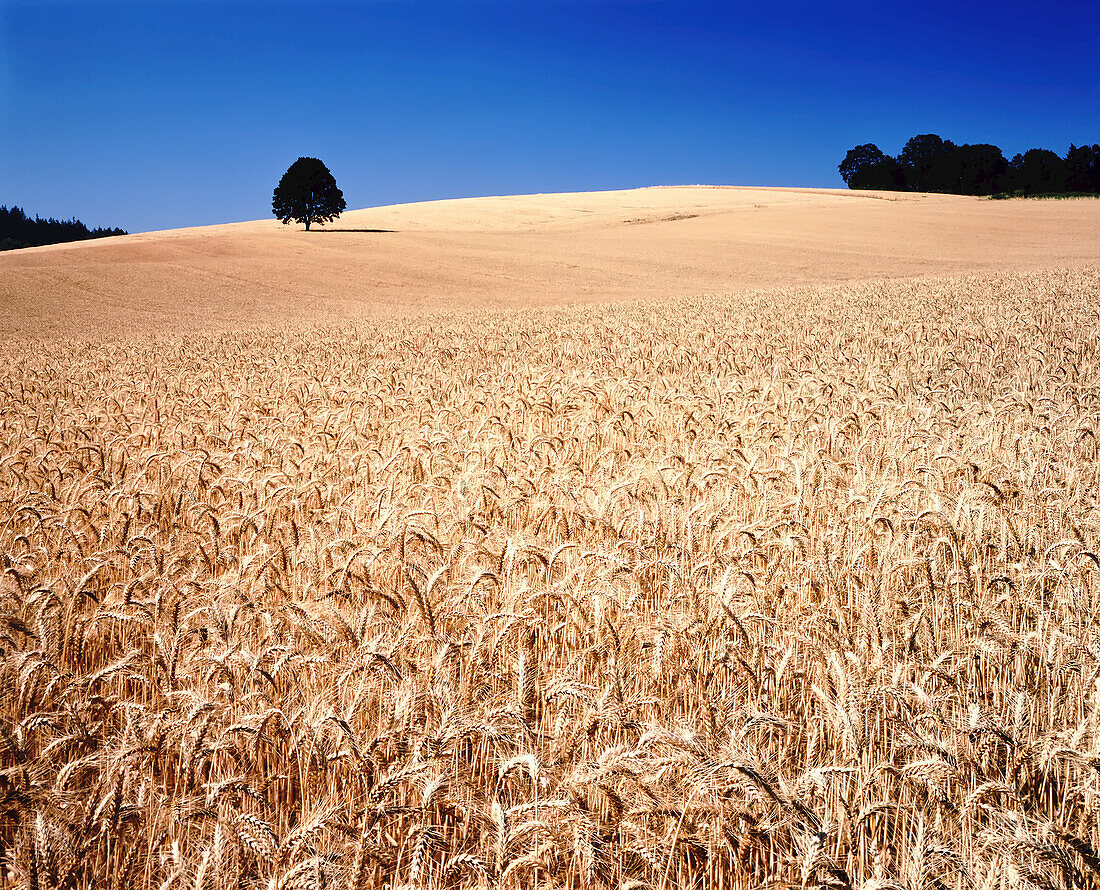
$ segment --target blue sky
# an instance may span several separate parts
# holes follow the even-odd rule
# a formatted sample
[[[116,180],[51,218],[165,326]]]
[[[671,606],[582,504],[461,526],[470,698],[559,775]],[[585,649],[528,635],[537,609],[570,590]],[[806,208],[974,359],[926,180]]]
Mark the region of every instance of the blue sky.
[[[272,188],[298,155],[319,156],[332,170],[351,208],[450,197],[694,183],[841,187],[836,167],[849,147],[869,141],[894,154],[911,134],[934,132],[958,142],[993,142],[1010,155],[1039,145],[1063,153],[1070,143],[1100,142],[1100,5],[1094,2],[754,2],[523,0],[368,0],[361,2],[250,0],[0,0],[0,204],[19,204],[30,212],[137,231],[268,217]]]

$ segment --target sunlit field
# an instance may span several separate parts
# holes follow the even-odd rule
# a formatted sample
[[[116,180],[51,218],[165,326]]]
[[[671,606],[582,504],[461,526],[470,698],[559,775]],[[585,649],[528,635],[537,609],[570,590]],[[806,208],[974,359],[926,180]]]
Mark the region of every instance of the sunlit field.
[[[1100,882],[1100,555],[1100,272],[1094,270],[907,279],[699,298],[269,327],[245,333],[8,340],[0,347],[0,885],[36,888],[747,888],[1088,888]]]

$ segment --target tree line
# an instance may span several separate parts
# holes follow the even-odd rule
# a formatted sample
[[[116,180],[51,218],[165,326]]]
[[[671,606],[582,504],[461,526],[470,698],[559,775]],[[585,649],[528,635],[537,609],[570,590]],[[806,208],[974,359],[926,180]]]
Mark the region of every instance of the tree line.
[[[82,222],[74,218],[69,220],[43,219],[36,215],[32,220],[23,209],[17,206],[8,207],[0,205],[0,250],[6,250],[126,234],[122,228],[98,228],[90,229]]]
[[[840,174],[849,188],[1007,196],[1082,194],[1100,194],[1100,144],[1071,146],[1063,157],[1048,149],[1034,148],[1007,160],[998,146],[987,144],[956,144],[932,133],[910,138],[896,158],[887,155],[871,142],[850,149],[839,166]]]

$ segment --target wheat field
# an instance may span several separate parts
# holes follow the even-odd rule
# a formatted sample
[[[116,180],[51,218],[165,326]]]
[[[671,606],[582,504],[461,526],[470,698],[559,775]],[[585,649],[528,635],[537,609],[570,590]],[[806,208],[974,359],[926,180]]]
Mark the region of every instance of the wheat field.
[[[1080,269],[907,279],[656,301],[277,326],[236,333],[6,341],[0,348],[0,885],[35,888],[675,888],[1091,888],[1100,880],[1100,555],[1100,270]]]

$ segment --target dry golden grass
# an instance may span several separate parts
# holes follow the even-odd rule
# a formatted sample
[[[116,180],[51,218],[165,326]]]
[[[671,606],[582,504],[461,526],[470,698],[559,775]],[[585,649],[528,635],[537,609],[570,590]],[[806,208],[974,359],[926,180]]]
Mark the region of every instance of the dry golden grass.
[[[435,319],[311,326],[161,340],[9,341],[0,348],[0,884],[38,888],[632,887],[1087,888],[1100,879],[1100,639],[1095,618],[1100,594],[1100,271],[1087,270],[909,280],[631,305],[456,314]]]
[[[272,321],[313,323],[490,308],[527,308],[574,303],[677,297],[771,287],[798,287],[887,278],[1079,267],[1100,260],[1100,200],[1000,201],[953,195],[752,188],[678,187],[609,192],[462,199],[350,211],[330,225],[307,232],[269,220],[154,233],[0,253],[0,304],[9,333],[31,336],[116,336],[118,332],[187,335],[269,325]]]

